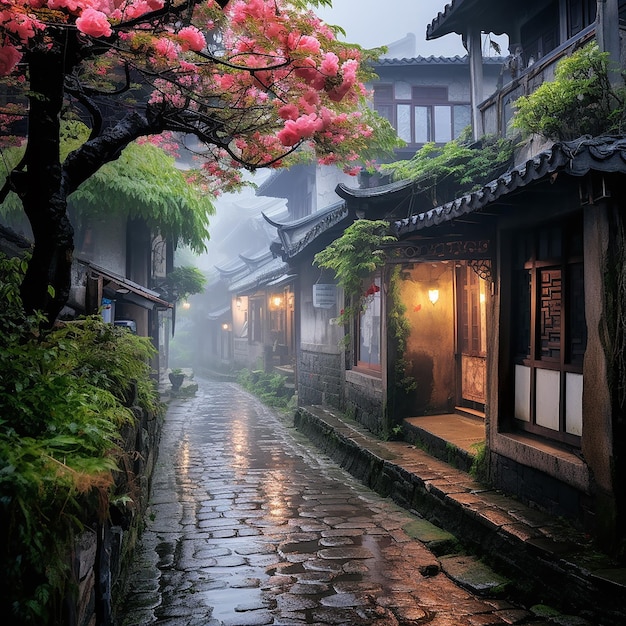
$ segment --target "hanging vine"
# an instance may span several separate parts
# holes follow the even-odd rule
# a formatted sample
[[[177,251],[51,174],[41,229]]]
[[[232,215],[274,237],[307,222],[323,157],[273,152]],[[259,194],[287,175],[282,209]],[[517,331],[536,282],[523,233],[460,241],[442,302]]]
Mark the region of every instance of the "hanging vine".
[[[364,290],[363,283],[385,264],[386,258],[383,245],[396,241],[396,237],[388,233],[389,224],[383,220],[357,220],[345,230],[342,235],[314,257],[314,264],[321,268],[333,270],[338,283],[344,290],[346,305],[339,316],[338,323],[347,324],[354,315],[361,313],[368,299],[372,295],[374,287]]]

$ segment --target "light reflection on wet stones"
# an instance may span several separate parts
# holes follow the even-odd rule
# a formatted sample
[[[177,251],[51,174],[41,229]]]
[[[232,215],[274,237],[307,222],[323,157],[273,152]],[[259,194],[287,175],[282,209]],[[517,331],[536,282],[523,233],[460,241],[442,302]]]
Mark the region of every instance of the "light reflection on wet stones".
[[[148,521],[121,626],[249,626],[280,625],[405,626],[422,623],[438,614],[437,625],[467,626],[480,623],[504,623],[496,618],[491,607],[455,586],[435,569],[436,559],[401,530],[411,516],[370,492],[306,446],[269,410],[232,384],[200,382],[197,396],[169,408],[153,484],[152,520]],[[493,621],[469,620],[470,615],[489,614]],[[420,575],[420,566],[434,573],[429,579]],[[450,622],[443,616],[446,611],[455,616]]]

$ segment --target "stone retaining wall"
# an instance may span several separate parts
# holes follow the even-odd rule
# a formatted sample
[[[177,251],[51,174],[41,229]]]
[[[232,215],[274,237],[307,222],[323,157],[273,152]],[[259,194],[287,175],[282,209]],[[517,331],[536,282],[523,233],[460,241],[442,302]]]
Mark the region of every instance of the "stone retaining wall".
[[[131,557],[141,528],[150,493],[151,480],[158,451],[162,420],[146,413],[138,407],[131,407],[137,419],[135,424],[128,427],[123,434],[126,466],[120,474],[120,492],[130,494],[133,503],[123,511],[116,508],[110,511],[110,519],[105,523],[86,529],[76,542],[72,562],[72,568],[78,591],[76,597],[68,601],[67,626],[113,626],[116,622],[115,614],[116,604],[125,588],[126,559]]]

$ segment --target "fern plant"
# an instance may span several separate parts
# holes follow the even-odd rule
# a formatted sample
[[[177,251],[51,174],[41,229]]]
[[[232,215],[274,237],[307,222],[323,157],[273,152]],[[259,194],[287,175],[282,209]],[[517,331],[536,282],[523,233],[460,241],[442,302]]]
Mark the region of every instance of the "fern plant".
[[[77,189],[67,200],[73,222],[77,225],[84,219],[97,220],[113,215],[144,219],[151,231],[186,245],[198,253],[205,252],[208,235],[209,217],[214,214],[214,207],[210,196],[188,182],[188,174],[176,167],[174,159],[159,148],[149,143],[133,143],[128,146],[117,159],[106,164]],[[81,122],[69,120],[63,123],[61,158],[84,143],[90,132]],[[5,177],[23,156],[23,148],[14,147],[3,150],[0,162],[0,177]],[[14,193],[9,193],[0,206],[0,214],[17,219],[24,214],[21,202]]]

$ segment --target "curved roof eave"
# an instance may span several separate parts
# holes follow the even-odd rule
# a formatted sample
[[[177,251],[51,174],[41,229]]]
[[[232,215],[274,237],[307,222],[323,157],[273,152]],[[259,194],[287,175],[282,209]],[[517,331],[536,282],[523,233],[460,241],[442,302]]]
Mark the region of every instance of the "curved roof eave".
[[[441,224],[480,210],[518,189],[545,178],[557,172],[562,172],[579,178],[591,171],[626,173],[626,137],[599,137],[597,138],[582,138],[575,141],[556,143],[551,148],[540,153],[525,163],[509,171],[475,191],[425,212],[392,223],[392,230],[399,236]]]
[[[426,40],[432,40],[454,32],[464,36],[472,25],[479,28],[483,32],[492,32],[498,35],[505,33],[511,16],[511,8],[509,3],[487,2],[479,0],[451,0],[431,23],[427,25],[426,34]]]

